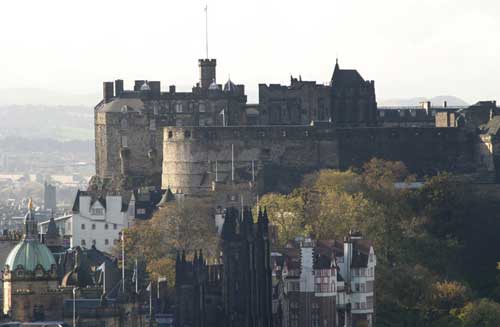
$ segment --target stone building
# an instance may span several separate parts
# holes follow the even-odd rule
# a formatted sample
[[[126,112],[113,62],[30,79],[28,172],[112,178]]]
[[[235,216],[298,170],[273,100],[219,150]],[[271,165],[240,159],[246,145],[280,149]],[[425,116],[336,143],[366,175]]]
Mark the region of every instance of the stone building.
[[[176,296],[177,300],[176,311],[176,326],[237,327],[272,327],[272,286],[270,254],[270,241],[268,235],[268,227],[269,223],[266,211],[259,213],[257,222],[254,223],[251,211],[247,206],[242,213],[234,208],[228,208],[225,213],[224,224],[221,237],[221,246],[222,250],[221,265],[207,265],[203,260],[202,254],[195,254],[193,262],[186,262],[185,254],[177,257],[176,268]]]
[[[299,239],[289,242],[285,248],[273,249],[273,274],[275,289],[275,300],[274,311],[275,319],[281,322],[280,327],[309,327],[332,326],[345,327],[368,326],[374,326],[374,315],[375,311],[374,292],[376,258],[373,247],[370,242],[363,240],[360,233],[351,233],[343,242],[333,241],[317,241],[309,239]]]
[[[228,126],[245,124],[245,107],[247,99],[243,85],[238,85],[229,80],[224,85],[216,83],[216,59],[199,59],[200,76],[199,81],[190,92],[179,92],[173,84],[167,92],[162,91],[159,81],[135,80],[134,90],[124,90],[124,81],[104,82],[103,89],[103,99],[95,108],[96,173],[102,180],[119,179],[122,184],[117,188],[132,188],[136,186],[160,185],[162,154],[163,126]]]
[[[60,320],[62,316],[62,310],[61,306],[63,299],[71,297],[71,291],[60,289],[59,286],[56,261],[48,247],[39,242],[36,222],[34,216],[31,203],[24,222],[25,229],[23,239],[11,251],[6,259],[3,274],[3,314],[9,316],[13,321],[54,320]]]
[[[259,84],[259,97],[260,125],[306,125],[313,121],[330,121],[337,126],[371,126],[376,124],[377,118],[377,106],[374,85],[374,81],[365,81],[356,70],[341,69],[337,61],[329,85],[322,85],[312,81],[302,81],[301,76],[299,79],[291,77],[290,86],[286,86],[275,84]]]

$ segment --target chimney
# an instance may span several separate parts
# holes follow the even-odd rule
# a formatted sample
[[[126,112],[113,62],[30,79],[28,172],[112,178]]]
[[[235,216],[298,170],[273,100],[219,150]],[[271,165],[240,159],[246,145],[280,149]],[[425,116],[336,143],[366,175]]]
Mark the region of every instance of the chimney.
[[[447,108],[447,101],[444,101],[444,108]]]
[[[105,103],[109,102],[114,96],[114,83],[112,82],[103,82],[103,98]]]
[[[173,94],[176,93],[176,86],[174,85],[170,85],[169,88],[169,93]]]
[[[143,80],[135,80],[134,87],[134,91],[139,91],[141,90],[141,86],[147,81]]]
[[[161,85],[160,81],[150,81],[149,84],[151,90],[151,94],[154,96],[158,96],[159,97],[161,93]]]
[[[115,96],[118,97],[123,93],[124,89],[124,81],[120,79],[116,80],[115,81]]]

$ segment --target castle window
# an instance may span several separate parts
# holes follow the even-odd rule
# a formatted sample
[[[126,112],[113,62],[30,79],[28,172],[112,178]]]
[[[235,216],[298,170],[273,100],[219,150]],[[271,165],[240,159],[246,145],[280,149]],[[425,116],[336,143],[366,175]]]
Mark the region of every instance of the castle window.
[[[81,229],[84,230],[85,230],[86,227],[85,224],[81,224]]]
[[[104,241],[105,245],[109,245],[109,240],[108,239],[104,239],[106,240]]]
[[[83,238],[81,241],[81,246],[86,246],[86,242]]]
[[[175,105],[175,109],[177,113],[182,113],[183,111],[183,107],[182,103],[178,103]]]
[[[105,224],[104,227],[106,230],[110,227],[109,226],[108,224]]]
[[[92,226],[92,230],[95,230],[96,229],[96,225],[94,224],[92,224],[91,228]]]
[[[206,105],[203,103],[202,102],[199,106],[199,112],[203,112],[202,113],[206,112]]]
[[[127,136],[122,136],[121,139],[121,144],[123,148],[129,147],[128,146],[128,141]]]
[[[117,228],[117,224],[113,224],[113,229],[116,230]]]
[[[156,123],[155,119],[151,119],[153,120],[150,120],[149,129],[154,131],[155,129],[156,131]]]
[[[121,125],[121,129],[127,129],[128,127],[128,122],[126,118],[122,118],[120,123]]]
[[[169,139],[173,137],[173,132],[172,131],[168,131],[168,137]]]
[[[191,136],[191,132],[188,130],[187,129],[184,133],[185,138],[190,138]]]

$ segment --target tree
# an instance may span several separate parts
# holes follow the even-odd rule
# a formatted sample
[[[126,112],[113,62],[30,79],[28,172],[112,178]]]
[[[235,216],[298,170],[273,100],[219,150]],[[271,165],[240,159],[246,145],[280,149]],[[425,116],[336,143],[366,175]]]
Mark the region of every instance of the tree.
[[[154,280],[165,275],[170,285],[174,285],[174,273],[175,259],[177,251],[184,251],[189,255],[199,249],[203,249],[207,258],[217,255],[217,237],[212,208],[208,201],[197,199],[187,199],[179,203],[170,203],[158,210],[149,221],[139,222],[131,228],[125,230],[125,250],[129,259],[129,264],[135,259],[145,263],[147,271]],[[115,249],[116,253],[121,250]]]
[[[455,310],[454,313],[462,323],[462,327],[496,327],[500,326],[500,304],[486,299],[482,299],[477,301],[469,303],[459,310]]]
[[[271,224],[276,226],[278,231],[278,243],[282,246],[288,241],[293,239],[298,236],[307,236],[310,227],[305,224],[303,201],[301,197],[296,195],[283,195],[274,193],[270,193],[262,197],[259,202],[259,206],[267,210],[269,219]]]

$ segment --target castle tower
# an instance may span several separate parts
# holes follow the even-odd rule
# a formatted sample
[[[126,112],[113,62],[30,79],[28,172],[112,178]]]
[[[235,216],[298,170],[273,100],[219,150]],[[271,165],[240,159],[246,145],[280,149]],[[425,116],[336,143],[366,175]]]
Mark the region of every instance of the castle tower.
[[[208,89],[211,84],[216,82],[216,59],[199,59],[200,77],[199,86],[203,89]]]

